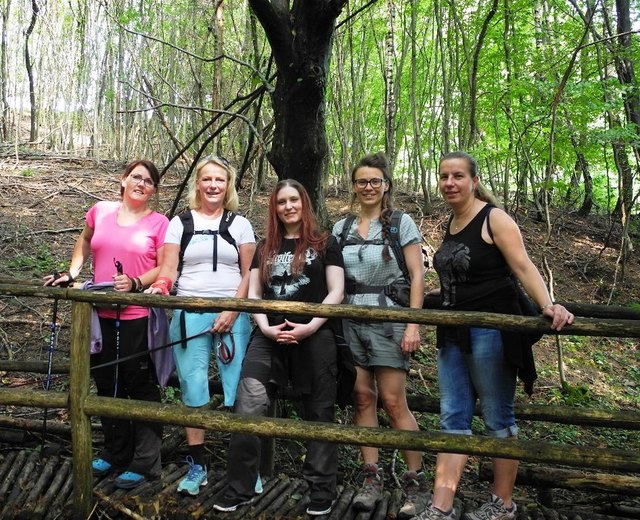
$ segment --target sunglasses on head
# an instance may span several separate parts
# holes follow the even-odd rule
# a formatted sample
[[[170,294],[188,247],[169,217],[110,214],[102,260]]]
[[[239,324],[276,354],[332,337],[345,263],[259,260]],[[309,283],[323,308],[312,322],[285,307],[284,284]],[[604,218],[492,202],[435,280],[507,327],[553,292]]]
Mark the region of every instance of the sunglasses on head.
[[[203,161],[212,161],[221,163],[224,167],[228,168],[230,167],[230,163],[229,162],[226,158],[212,154],[208,155],[201,159]]]

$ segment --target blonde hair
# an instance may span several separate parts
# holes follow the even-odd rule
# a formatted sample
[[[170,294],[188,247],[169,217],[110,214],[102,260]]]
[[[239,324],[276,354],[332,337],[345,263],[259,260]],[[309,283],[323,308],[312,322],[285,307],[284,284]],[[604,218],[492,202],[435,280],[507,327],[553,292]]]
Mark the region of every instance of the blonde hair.
[[[200,178],[203,168],[208,164],[214,164],[224,169],[227,175],[227,187],[224,198],[223,205],[224,208],[231,211],[237,211],[239,206],[239,199],[235,185],[236,181],[236,171],[225,158],[211,155],[199,161],[195,169],[195,173],[189,181],[188,196],[189,207],[196,210],[201,208],[200,192],[197,187],[197,183]]]

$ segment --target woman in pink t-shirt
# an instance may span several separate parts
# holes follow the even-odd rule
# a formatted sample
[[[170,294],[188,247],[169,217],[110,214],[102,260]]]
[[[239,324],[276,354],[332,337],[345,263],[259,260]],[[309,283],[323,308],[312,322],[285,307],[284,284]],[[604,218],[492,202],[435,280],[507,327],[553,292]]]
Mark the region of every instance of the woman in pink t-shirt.
[[[94,284],[111,284],[114,290],[120,292],[138,292],[155,281],[162,259],[168,219],[150,208],[149,201],[156,192],[160,179],[156,166],[148,160],[137,160],[126,166],[121,177],[121,201],[100,201],[86,213],[86,224],[74,248],[68,274],[45,277],[45,285],[58,285],[72,282],[77,277],[90,254],[93,258]],[[130,489],[159,474],[162,425],[155,423],[101,417],[104,434],[104,450],[92,463],[94,474],[104,475],[114,470],[121,472],[114,482],[119,488]],[[101,351],[91,355],[92,367],[148,350],[148,308],[130,305],[119,309],[103,308],[98,309],[102,341]],[[98,395],[160,402],[160,394],[156,372],[151,357],[147,354],[119,364],[93,370]]]

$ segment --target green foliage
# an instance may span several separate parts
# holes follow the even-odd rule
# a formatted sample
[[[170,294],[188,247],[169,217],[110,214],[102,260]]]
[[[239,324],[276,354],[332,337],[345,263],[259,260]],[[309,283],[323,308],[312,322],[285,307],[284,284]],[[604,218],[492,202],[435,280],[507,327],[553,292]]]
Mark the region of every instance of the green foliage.
[[[181,395],[181,391],[179,387],[168,386],[161,390],[161,402],[168,404],[182,404]]]
[[[21,175],[26,178],[28,178],[33,177],[35,173],[34,170],[28,168],[21,171]]]
[[[562,403],[568,406],[585,406],[591,404],[592,402],[589,388],[583,385],[575,385],[575,386],[565,382],[562,385],[562,389],[559,391],[556,389],[551,390]]]
[[[7,262],[7,266],[10,270],[21,271],[33,271],[37,273],[50,273],[56,270],[63,270],[64,264],[56,260],[49,244],[44,243],[38,245],[35,254],[18,254],[12,259]]]

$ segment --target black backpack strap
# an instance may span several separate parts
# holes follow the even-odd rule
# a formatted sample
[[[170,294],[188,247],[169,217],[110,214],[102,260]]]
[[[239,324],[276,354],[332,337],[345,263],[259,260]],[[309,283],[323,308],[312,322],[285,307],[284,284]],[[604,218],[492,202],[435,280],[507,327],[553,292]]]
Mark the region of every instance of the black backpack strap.
[[[348,237],[349,231],[353,223],[357,219],[356,215],[351,214],[346,217],[343,227],[338,237],[338,242],[341,249],[343,249],[345,245]]]
[[[235,240],[231,234],[229,228],[237,214],[229,210],[225,209],[222,216],[220,223],[218,232],[221,237],[231,245],[235,248],[238,254],[238,262],[240,265],[240,260],[239,249]],[[215,271],[217,266],[214,266]]]
[[[404,253],[400,244],[400,240],[399,236],[401,220],[404,212],[400,210],[394,210],[391,215],[389,231],[389,244],[393,251],[399,267],[403,274],[406,280],[410,280],[410,278],[404,255]]]
[[[228,229],[236,216],[236,213],[225,209],[222,216],[218,231],[212,231],[208,230],[202,231],[194,231],[194,225],[193,216],[190,209],[179,216],[183,226],[183,231],[180,246],[178,268],[178,277],[182,270],[184,263],[184,257],[185,251],[194,234],[209,234],[214,235],[213,244],[213,255],[212,259],[213,265],[213,271],[217,271],[217,235],[219,235],[235,248],[238,254],[238,263],[240,263],[239,249],[235,240]]]
[[[183,230],[180,245],[178,266],[177,270],[179,278],[184,264],[184,255],[186,248],[194,235],[194,225],[193,216],[190,209],[179,215],[180,220],[183,226]]]

